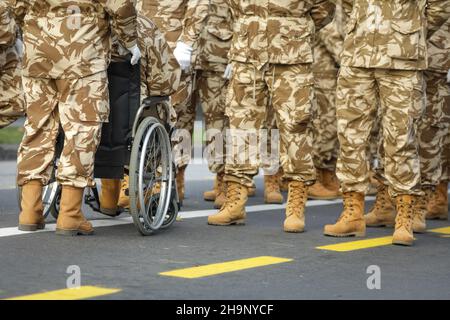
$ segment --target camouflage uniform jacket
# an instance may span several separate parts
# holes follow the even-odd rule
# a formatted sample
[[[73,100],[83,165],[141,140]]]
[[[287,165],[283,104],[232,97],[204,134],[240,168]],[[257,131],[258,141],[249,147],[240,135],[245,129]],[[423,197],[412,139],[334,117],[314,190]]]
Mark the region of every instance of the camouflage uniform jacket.
[[[337,4],[334,18],[332,22],[327,25],[318,32],[316,37],[317,39],[316,41],[323,45],[332,57],[336,63],[340,65],[340,57],[342,53],[345,34],[344,29],[345,19],[346,17],[343,13],[342,6]],[[320,65],[320,61],[315,61],[316,64]]]
[[[137,10],[145,16],[154,22],[164,35],[172,50],[174,49],[177,41],[182,31],[183,25],[183,19],[184,19],[188,4],[188,0],[137,0]]]
[[[71,79],[82,78],[106,70],[110,59],[111,37],[111,28],[119,39],[124,47],[129,48],[136,44],[136,13],[133,0],[81,0],[77,1],[47,0],[9,0],[14,2],[15,13],[22,28],[25,51],[23,62],[23,74],[29,77],[59,79]]]
[[[163,34],[151,20],[139,14],[138,15],[138,40],[139,46],[142,52],[141,65],[141,94],[146,97],[151,96],[169,96],[176,92],[180,81],[181,70],[177,69],[175,72],[171,72],[171,64],[175,58],[165,39]]]
[[[432,36],[428,39],[429,70],[442,73],[447,73],[450,68],[450,19],[448,19],[442,26],[438,31],[434,32]]]
[[[16,35],[16,26],[14,20],[12,17],[7,5],[3,0],[0,4],[0,50],[2,50],[6,47],[9,47],[15,43]]]
[[[381,68],[403,70],[423,70],[427,68],[427,52],[426,48],[427,24],[431,32],[439,27],[447,19],[448,15],[442,13],[442,8],[450,1],[446,0],[435,0],[431,1],[421,0],[344,0],[346,11],[349,17],[346,27],[346,37],[344,43],[344,49],[341,59],[342,65],[367,68]]]
[[[231,12],[228,5],[225,0],[190,0],[188,6],[186,16],[183,23],[183,31],[180,37],[180,40],[194,48],[195,69],[218,72],[224,72],[228,61],[227,54],[230,49],[232,36],[233,36]]]
[[[234,32],[229,58],[235,61],[254,64],[260,70],[266,63],[281,64],[313,63],[312,41],[316,30],[321,28],[331,21],[334,13],[334,5],[331,1],[315,0],[227,0],[232,11]]]

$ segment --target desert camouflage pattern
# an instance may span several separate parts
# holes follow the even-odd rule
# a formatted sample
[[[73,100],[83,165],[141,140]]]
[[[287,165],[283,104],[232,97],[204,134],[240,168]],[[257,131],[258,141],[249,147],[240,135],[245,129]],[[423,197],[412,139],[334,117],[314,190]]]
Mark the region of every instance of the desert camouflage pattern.
[[[392,197],[403,194],[421,194],[420,185],[420,164],[416,140],[416,121],[422,114],[424,107],[423,74],[419,71],[357,68],[341,66],[336,95],[338,137],[340,144],[340,151],[337,164],[337,173],[343,192],[367,192],[369,180],[369,163],[366,150],[374,123],[376,119],[378,104],[381,111],[382,131],[384,139],[384,172],[389,185],[389,191]]]
[[[427,96],[427,103],[425,112],[419,123],[418,137],[419,145],[419,151],[421,163],[421,173],[422,185],[427,186],[436,186],[440,181],[441,175],[443,170],[441,158],[445,138],[448,133],[450,125],[450,85],[446,81],[446,74],[426,70],[425,75],[427,86],[426,92]]]
[[[303,181],[311,185],[315,179],[315,170],[312,157],[312,138],[310,126],[314,90],[313,85],[313,76],[310,64],[287,65],[273,64],[266,65],[264,69],[255,71],[255,67],[247,63],[233,62],[233,73],[228,91],[226,114],[229,118],[230,124],[230,134],[226,136],[233,150],[227,150],[228,154],[226,164],[226,181],[234,181],[250,187],[253,183],[253,176],[257,174],[263,155],[258,156],[259,146],[251,142],[261,134],[259,130],[264,128],[269,104],[275,109],[276,119],[280,132],[281,163],[284,170],[285,177],[290,180]]]
[[[191,154],[184,153],[181,151],[186,150],[185,146],[191,146],[191,141],[194,127],[195,115],[195,104],[192,100],[195,83],[195,72],[182,72],[178,90],[171,97],[172,103],[177,115],[176,129],[172,137],[174,143],[175,161],[177,167],[184,167],[191,161]],[[183,22],[188,5],[188,0],[164,0],[160,1],[152,0],[137,0],[136,8],[138,12],[153,21],[163,34],[171,50],[173,51],[180,36],[183,30]],[[180,68],[176,60],[171,60],[170,65],[173,71],[177,70]]]
[[[183,29],[180,40],[190,45],[195,48],[195,55],[193,59],[195,62],[195,69],[213,71],[223,73],[228,63],[227,56],[231,46],[231,41],[233,34],[232,18],[230,8],[225,0],[197,0],[189,2]]]
[[[149,19],[138,13],[138,43],[142,53],[140,64],[141,68],[141,100],[151,96],[169,96],[175,93],[179,86],[181,74],[181,70],[172,68],[177,62],[164,36],[154,23]],[[170,118],[166,120],[170,126],[175,126],[177,119],[176,112],[170,102]],[[159,112],[162,119],[167,118],[162,107]]]
[[[428,58],[426,42],[428,37],[432,35],[449,17],[448,7],[450,2],[446,0],[393,0],[389,1],[379,0],[343,0],[344,7],[349,17],[345,29],[346,35],[343,53],[341,57],[341,64],[346,66],[370,68],[379,68],[403,70],[426,70],[428,63]]]
[[[335,95],[337,82],[338,66],[338,58],[341,53],[337,51],[342,48],[343,38],[339,32],[340,18],[342,16],[340,7],[336,6],[336,15],[332,22],[323,28],[318,32],[314,42],[314,62],[312,65],[314,77],[315,98],[316,106],[312,123],[313,127],[313,153],[315,166],[322,169],[335,170],[337,157],[338,145],[336,118]],[[329,48],[333,48],[331,52]]]
[[[318,0],[314,1],[292,0],[227,0],[232,11],[234,24],[234,33],[229,58],[234,61],[254,64],[260,71],[266,63],[279,64],[288,64],[313,63],[313,58],[312,42],[315,31],[329,23],[333,17],[335,5],[328,1]]]
[[[25,51],[23,59],[23,75],[29,77],[53,79],[74,79],[86,77],[106,70],[110,60],[111,30],[117,35],[119,40],[125,48],[129,48],[136,44],[136,13],[133,0],[81,0],[77,1],[45,0],[26,1],[22,0],[8,0],[14,2],[15,11],[22,28]]]
[[[16,35],[17,31],[15,22],[4,1],[0,5],[0,129],[8,125],[24,115],[24,99],[22,91],[21,76],[21,69],[20,58],[16,48],[14,45],[16,41]]]
[[[434,33],[428,40],[429,66],[428,70],[442,73],[446,73],[450,68],[450,19],[448,19],[439,30]],[[450,4],[447,9],[450,10]]]
[[[24,136],[18,151],[18,185],[21,186],[29,180],[40,180],[44,185],[48,184],[53,168],[52,160],[55,154],[55,142],[61,125],[65,135],[64,147],[58,164],[57,175],[58,182],[62,184],[80,188],[94,186],[93,171],[94,158],[100,139],[102,122],[107,121],[109,110],[108,88],[107,73],[104,71],[87,77],[78,79],[52,79],[23,77],[23,84],[26,97],[27,109],[27,116]]]
[[[226,130],[229,126],[227,117],[225,114],[226,98],[228,85],[228,81],[222,77],[222,73],[213,71],[199,71],[197,74],[197,93],[204,117],[206,133],[206,152],[209,170],[213,173],[222,173],[225,169],[226,154],[225,147],[225,140]]]

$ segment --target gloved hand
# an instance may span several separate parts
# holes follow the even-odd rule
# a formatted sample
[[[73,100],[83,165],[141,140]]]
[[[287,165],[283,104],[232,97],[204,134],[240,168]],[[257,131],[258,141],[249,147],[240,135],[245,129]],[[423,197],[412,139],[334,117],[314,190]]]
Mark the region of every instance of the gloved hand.
[[[18,37],[15,44],[15,48],[20,58],[24,57],[23,56],[24,50],[24,45],[21,39],[19,38]]]
[[[193,48],[188,45],[184,43],[179,41],[173,53],[180,66],[182,70],[183,71],[187,71],[190,67],[191,63],[191,59]]]
[[[132,56],[131,61],[131,65],[136,65],[139,61],[141,57],[141,52],[137,45],[135,45],[132,47],[127,49],[131,52]]]
[[[232,64],[228,64],[224,72],[223,77],[225,79],[229,80],[231,78],[233,69],[232,66]]]

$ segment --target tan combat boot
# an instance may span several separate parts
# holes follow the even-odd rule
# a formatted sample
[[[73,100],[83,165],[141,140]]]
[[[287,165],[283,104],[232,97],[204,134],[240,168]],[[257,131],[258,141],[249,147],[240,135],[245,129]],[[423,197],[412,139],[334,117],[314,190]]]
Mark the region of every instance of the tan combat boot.
[[[100,210],[103,214],[114,217],[117,216],[118,210],[118,204],[119,198],[121,191],[121,183],[120,179],[101,179],[101,183],[100,206]]]
[[[264,200],[266,204],[281,204],[284,200],[280,190],[279,179],[280,178],[276,175],[265,175],[264,178]]]
[[[380,183],[378,186],[378,189],[375,202],[372,208],[369,213],[364,216],[366,226],[371,227],[382,227],[384,226],[389,227],[393,227],[395,224],[395,217],[396,213],[395,211],[394,204],[388,192],[388,187],[385,185]]]
[[[323,200],[329,200],[336,199],[339,195],[339,194],[328,189],[324,186],[322,182],[323,180],[323,170],[321,169],[317,169],[317,179],[315,183],[311,186],[308,187],[308,198],[310,199]]]
[[[81,210],[81,205],[82,205],[84,189],[70,186],[63,186],[62,191],[59,216],[58,216],[56,228],[56,234],[72,236],[81,235],[90,235],[94,233],[94,230],[91,223],[86,220]]]
[[[253,181],[253,185],[252,187],[248,187],[248,197],[254,197],[256,194],[256,186],[254,182]]]
[[[129,192],[129,176],[127,175],[125,175],[121,183],[121,188],[118,201],[117,206],[126,209],[128,209],[130,205]]]
[[[247,201],[248,195],[248,188],[245,186],[235,182],[227,182],[226,199],[225,203],[217,214],[212,215],[208,217],[208,224],[212,225],[225,226],[236,224],[236,225],[245,224],[246,213],[245,210],[245,205]]]
[[[332,192],[338,197],[341,195],[340,188],[340,184],[335,171],[323,169],[322,172],[322,183],[324,187]]]
[[[379,186],[382,184],[376,177],[376,175],[374,171],[370,171],[369,176],[369,189],[367,193],[367,195],[376,195],[378,191]]]
[[[401,195],[396,197],[396,208],[397,212],[395,228],[392,243],[395,244],[410,246],[412,245],[414,240],[412,227],[413,221],[413,213],[415,204],[417,200],[417,196],[405,195]]]
[[[436,190],[430,198],[427,213],[426,219],[431,219],[448,220],[448,182],[441,182],[436,188]]]
[[[341,237],[345,237],[352,236],[361,237],[365,236],[366,227],[364,219],[364,194],[356,192],[347,192],[343,194],[343,201],[344,209],[336,224],[332,225],[326,225],[324,228],[324,234],[328,236]]]
[[[303,182],[297,181],[290,181],[289,184],[288,197],[286,211],[286,218],[284,222],[284,231],[286,232],[299,233],[304,231],[305,223],[305,217],[304,215],[307,198],[307,188]]]
[[[413,209],[413,232],[418,233],[425,233],[426,231],[426,222],[427,208],[430,197],[430,196],[432,192],[431,188],[423,188],[424,195],[418,197]]]
[[[184,166],[179,168],[178,167],[178,171],[176,175],[176,179],[178,195],[180,201],[183,201],[185,196],[185,174],[186,166]]]
[[[42,191],[43,186],[40,181],[36,180],[31,180],[22,186],[21,203],[21,211],[19,217],[19,222],[18,229],[22,231],[34,231],[45,228],[45,223],[43,214]]]
[[[214,201],[214,208],[219,209],[223,206],[226,201],[226,185],[227,185],[225,181],[224,180],[220,186],[220,189],[217,191],[219,192],[216,197]]]
[[[213,190],[205,191],[203,195],[205,201],[215,201],[216,197],[219,193],[223,186],[224,173],[218,173],[215,178],[215,180]]]

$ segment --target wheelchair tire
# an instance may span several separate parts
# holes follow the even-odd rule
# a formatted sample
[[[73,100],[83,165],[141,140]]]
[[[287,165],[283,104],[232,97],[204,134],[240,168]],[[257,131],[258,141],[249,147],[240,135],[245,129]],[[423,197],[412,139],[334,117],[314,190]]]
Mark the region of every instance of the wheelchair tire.
[[[134,223],[138,230],[143,235],[151,235],[162,227],[168,212],[172,198],[172,191],[173,175],[171,145],[169,136],[165,128],[156,118],[150,117],[146,117],[141,121],[135,135],[131,151],[129,173],[129,184],[130,210]],[[159,185],[159,192],[155,192],[155,190]]]

